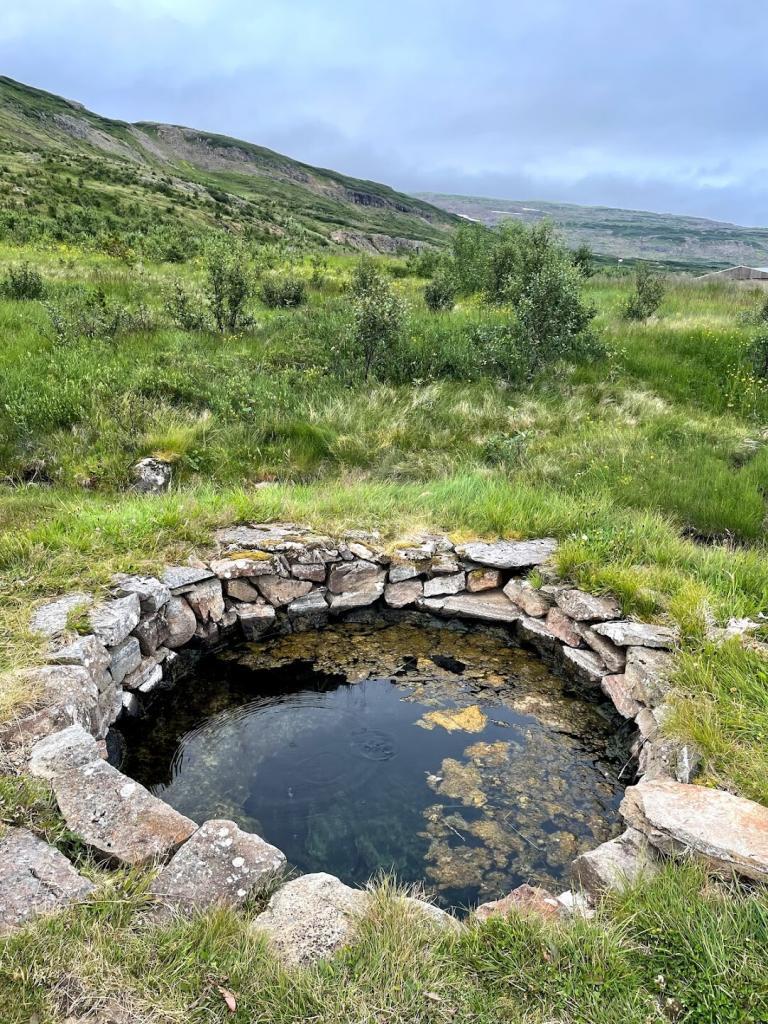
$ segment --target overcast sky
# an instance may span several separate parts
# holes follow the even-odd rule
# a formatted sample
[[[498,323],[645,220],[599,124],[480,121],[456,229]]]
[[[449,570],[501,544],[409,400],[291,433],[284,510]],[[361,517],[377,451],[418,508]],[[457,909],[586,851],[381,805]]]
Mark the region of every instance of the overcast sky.
[[[260,0],[0,0],[0,73],[83,102],[96,112],[129,120],[171,121],[245,138],[315,164],[382,181],[404,190],[429,190],[522,199],[546,199],[703,215],[748,224],[768,225],[768,3],[737,4],[724,0],[414,0]]]

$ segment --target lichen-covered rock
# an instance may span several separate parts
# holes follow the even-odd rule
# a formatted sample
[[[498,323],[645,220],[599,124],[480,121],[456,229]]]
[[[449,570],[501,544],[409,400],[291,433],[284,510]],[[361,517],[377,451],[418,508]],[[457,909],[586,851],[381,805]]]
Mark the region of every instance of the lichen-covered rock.
[[[163,667],[156,654],[142,659],[137,669],[127,675],[123,681],[123,688],[130,692],[138,691],[144,694],[149,693],[163,682]]]
[[[391,583],[400,583],[418,577],[426,572],[427,562],[418,563],[401,555],[394,555],[388,569],[388,578]]]
[[[137,492],[147,494],[160,494],[166,492],[170,487],[172,479],[172,465],[165,461],[151,457],[146,457],[135,464],[132,470],[133,487]]]
[[[356,561],[333,566],[328,576],[328,588],[330,593],[335,595],[350,591],[361,591],[367,588],[372,584],[381,582],[383,585],[385,574],[376,563],[364,561]]]
[[[557,548],[557,541],[551,538],[523,541],[473,542],[457,546],[456,551],[461,556],[486,567],[500,569],[525,569],[532,568],[545,562],[552,557]]]
[[[225,613],[225,606],[221,581],[214,577],[196,584],[185,595],[185,599],[200,623],[206,624],[219,622]]]
[[[595,632],[605,637],[619,647],[635,646],[668,649],[674,646],[676,636],[675,631],[669,628],[625,619],[618,621],[597,624],[592,627]]]
[[[270,605],[265,603],[255,603],[238,606],[236,610],[245,639],[249,641],[255,641],[264,635],[275,625],[276,617],[275,609]]]
[[[274,607],[280,608],[286,606],[310,593],[312,586],[311,582],[277,576],[265,575],[256,578],[256,586],[264,598]]]
[[[630,647],[627,652],[627,658],[625,671],[627,686],[635,700],[650,707],[662,703],[671,687],[670,679],[674,666],[673,656],[663,651],[650,649],[643,647]]]
[[[610,597],[595,596],[577,589],[559,590],[555,598],[556,602],[563,612],[574,620],[588,622],[603,621],[617,619],[621,614],[621,610],[617,601]]]
[[[170,633],[165,615],[162,611],[143,618],[134,630],[132,635],[138,640],[141,653],[145,657],[153,655],[160,647],[165,645]]]
[[[552,606],[549,610],[546,616],[545,623],[550,632],[566,645],[576,648],[582,645],[582,638],[576,627],[574,621],[567,616],[560,608]]]
[[[111,656],[104,645],[93,635],[87,635],[76,638],[65,646],[58,649],[51,653],[50,658],[52,663],[60,665],[78,665],[89,671],[94,678],[102,676],[111,666]]]
[[[183,597],[172,597],[166,606],[164,616],[167,633],[164,644],[171,649],[178,649],[188,643],[195,634],[197,626],[197,619],[191,608]]]
[[[499,570],[479,568],[475,568],[467,571],[466,586],[467,592],[474,593],[501,588],[503,578]]]
[[[182,911],[200,910],[216,905],[241,906],[254,889],[264,884],[285,866],[285,855],[256,835],[241,831],[234,822],[223,820],[211,820],[202,825],[180,848],[152,882],[150,892],[168,907]]]
[[[99,746],[93,735],[77,723],[49,735],[36,743],[31,750],[28,767],[29,773],[35,777],[51,780],[58,774],[89,763],[99,758]]]
[[[114,647],[126,639],[139,622],[141,614],[139,597],[135,594],[130,594],[122,598],[117,598],[94,607],[89,614],[89,619],[92,632],[100,641],[108,647]]]
[[[474,912],[476,918],[483,921],[493,917],[507,917],[511,914],[519,914],[547,919],[557,919],[567,915],[566,907],[551,893],[543,888],[522,884],[503,898],[479,905]]]
[[[542,617],[546,615],[552,604],[552,598],[537,589],[527,580],[512,579],[503,588],[505,595],[528,616],[535,617]]]
[[[401,582],[387,584],[384,589],[384,601],[390,608],[402,608],[413,604],[423,596],[424,588],[422,580],[416,578],[405,580]]]
[[[54,637],[65,632],[67,628],[67,623],[70,615],[93,604],[93,597],[89,594],[76,592],[39,605],[33,613],[30,626],[32,632],[47,637]]]
[[[120,575],[115,578],[115,586],[114,591],[117,596],[127,596],[134,593],[138,596],[142,615],[150,615],[158,611],[167,604],[171,596],[169,587],[154,577],[148,576],[132,576]]]
[[[321,561],[322,562],[306,564],[299,562],[291,563],[290,568],[291,575],[296,579],[316,583],[325,583],[326,571],[325,563]]]
[[[669,855],[691,853],[705,862],[710,869],[728,875],[733,872],[760,881],[768,881],[768,809],[752,801],[737,797],[723,791],[665,780],[640,783],[627,789],[619,811],[630,826],[643,833],[652,845]]]
[[[109,860],[138,867],[168,857],[198,828],[194,823],[151,794],[141,785],[125,776],[105,762],[98,760],[57,775],[53,779],[54,794],[68,828],[80,837],[86,845]]]
[[[452,595],[464,591],[466,580],[464,571],[450,575],[441,575],[425,581],[423,585],[423,593],[425,597],[431,597],[445,595]]]
[[[34,743],[51,733],[78,723],[88,730],[96,728],[99,692],[96,682],[88,670],[78,665],[31,667],[13,672],[13,682],[10,681],[11,672],[0,679],[0,688],[6,678],[9,687],[26,689],[32,698],[29,706],[19,711],[6,722],[0,724],[0,746],[8,748]]]
[[[35,918],[53,913],[72,903],[84,900],[95,888],[91,882],[81,876],[63,854],[24,828],[7,828],[0,836],[0,935],[6,935]]]
[[[572,863],[571,876],[575,886],[587,893],[594,900],[611,890],[620,891],[643,877],[650,878],[659,871],[659,863],[654,857],[647,841],[642,833],[630,828],[620,836],[578,856]]]
[[[602,690],[609,698],[618,712],[626,719],[633,719],[641,710],[640,704],[634,699],[629,688],[626,683],[626,677],[622,674],[611,674],[603,677],[600,683]]]
[[[115,684],[120,686],[127,675],[139,667],[142,656],[139,640],[134,636],[130,636],[110,649],[110,671]]]
[[[324,873],[303,875],[281,887],[271,899],[266,910],[255,918],[252,928],[265,935],[271,948],[287,965],[305,967],[332,956],[335,952],[353,942],[361,919],[369,909],[371,897],[369,893],[346,886],[337,877]],[[403,901],[416,918],[437,928],[456,930],[459,926],[454,918],[430,904],[410,897]]]

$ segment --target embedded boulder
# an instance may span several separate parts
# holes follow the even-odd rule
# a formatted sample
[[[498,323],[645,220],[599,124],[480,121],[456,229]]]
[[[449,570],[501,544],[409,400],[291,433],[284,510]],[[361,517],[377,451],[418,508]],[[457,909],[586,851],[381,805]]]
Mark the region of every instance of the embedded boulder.
[[[112,861],[131,866],[141,866],[158,859],[166,859],[198,828],[194,823],[148,792],[143,786],[127,777],[100,759],[53,777],[53,788],[58,805],[69,829],[78,835],[94,851]]]
[[[578,856],[571,865],[571,875],[574,885],[594,899],[598,899],[608,890],[621,891],[642,877],[650,878],[659,871],[659,863],[654,858],[648,842],[640,832],[630,828],[620,836]]]
[[[281,887],[271,899],[266,910],[255,918],[252,928],[265,935],[269,945],[282,961],[290,966],[309,966],[332,955],[353,942],[361,919],[370,907],[371,893],[347,886],[334,876],[324,873],[303,875]],[[456,929],[460,926],[456,920],[435,906],[414,898],[404,897],[403,902],[414,915],[438,929]]]
[[[728,876],[733,872],[758,881],[768,881],[768,808],[722,791],[660,779],[641,783],[627,789],[620,807],[621,814],[631,827],[641,832],[654,847],[669,855],[690,853],[705,862],[710,869]]]
[[[557,549],[557,541],[551,538],[522,541],[474,542],[456,546],[456,551],[459,555],[485,567],[499,569],[528,569],[542,564],[550,559]]]
[[[176,649],[182,647],[190,641],[195,634],[197,626],[197,619],[189,604],[181,597],[172,597],[166,606],[164,616],[167,633],[164,644],[171,649]]]
[[[479,920],[484,921],[494,917],[508,917],[511,913],[548,919],[555,919],[567,916],[566,907],[551,893],[543,888],[522,884],[503,898],[482,904],[475,909],[474,916]]]
[[[274,607],[279,608],[289,605],[293,602],[308,595],[312,589],[312,582],[285,578],[278,576],[264,575],[256,578],[256,586],[264,598]]]
[[[150,457],[146,457],[133,466],[132,472],[133,482],[133,489],[140,493],[147,494],[160,494],[165,492],[170,488],[172,477],[172,465],[166,461]]]
[[[185,911],[204,909],[216,905],[241,906],[253,890],[273,877],[285,864],[285,854],[256,835],[241,831],[234,822],[223,820],[210,820],[201,826],[181,847],[155,878],[149,892],[169,908]]]
[[[91,882],[81,876],[63,854],[26,829],[9,827],[0,837],[0,936],[6,935],[35,918],[53,913],[72,903],[85,899],[96,888]]]
[[[654,650],[644,647],[630,647],[627,652],[627,658],[625,670],[627,687],[636,701],[647,706],[653,706],[662,702],[671,687],[670,680],[674,665],[672,655],[660,650]]]
[[[221,581],[215,577],[196,584],[189,592],[185,594],[185,599],[199,621],[204,624],[217,623],[222,620],[225,610],[225,606]]]

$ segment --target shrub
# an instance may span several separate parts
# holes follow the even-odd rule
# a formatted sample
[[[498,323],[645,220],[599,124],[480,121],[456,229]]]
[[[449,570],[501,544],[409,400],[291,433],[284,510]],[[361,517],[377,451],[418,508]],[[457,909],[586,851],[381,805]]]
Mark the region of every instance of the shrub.
[[[446,272],[437,274],[424,288],[424,299],[428,309],[434,312],[444,311],[452,309],[455,303],[456,293],[456,285]]]
[[[203,306],[202,297],[193,295],[185,289],[181,283],[177,282],[166,296],[164,307],[166,313],[177,328],[186,332],[196,332],[205,330],[209,327]]]
[[[413,276],[428,278],[434,276],[439,268],[442,258],[441,254],[435,249],[429,249],[410,253],[406,261],[406,266],[410,274]]]
[[[483,291],[487,286],[490,254],[499,234],[479,224],[461,224],[453,235],[451,250],[451,273],[460,292],[466,294]]]
[[[757,332],[751,340],[748,350],[748,358],[751,363],[755,373],[761,380],[768,380],[768,325],[766,328]]]
[[[79,289],[64,296],[55,303],[51,302],[46,304],[54,339],[58,344],[70,344],[82,338],[105,340],[114,340],[118,335],[136,331],[151,331],[155,326],[150,310],[143,304],[133,310],[109,297],[100,289],[93,291]]]
[[[635,291],[630,295],[623,312],[625,319],[636,321],[645,321],[657,311],[664,297],[665,291],[665,286],[661,277],[653,273],[646,264],[641,264],[637,270],[635,280]]]
[[[572,255],[572,260],[575,267],[585,279],[593,276],[595,272],[594,257],[589,245],[583,243],[576,248]]]
[[[296,276],[289,275],[285,276],[269,275],[262,282],[260,296],[264,304],[270,308],[293,308],[304,304],[307,300],[307,286],[304,280]]]
[[[222,333],[233,333],[249,324],[249,319],[246,314],[246,305],[253,292],[253,273],[249,255],[242,244],[228,237],[218,237],[209,243],[205,255],[206,285],[206,296],[217,330]]]
[[[42,298],[44,294],[44,283],[41,274],[26,261],[17,267],[12,266],[8,268],[6,275],[0,284],[0,293],[7,298],[17,300],[36,300]]]
[[[367,379],[371,372],[398,343],[405,323],[405,307],[402,301],[395,293],[391,285],[371,260],[361,260],[356,269],[352,281],[353,305],[353,335],[355,347],[363,365],[363,375]]]

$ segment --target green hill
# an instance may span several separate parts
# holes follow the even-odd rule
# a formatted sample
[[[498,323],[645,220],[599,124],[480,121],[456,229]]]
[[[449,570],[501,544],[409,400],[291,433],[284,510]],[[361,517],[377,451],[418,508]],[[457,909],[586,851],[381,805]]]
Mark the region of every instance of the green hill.
[[[518,201],[481,197],[420,193],[419,197],[465,219],[475,220],[492,226],[512,218],[528,223],[547,218],[556,224],[569,245],[588,244],[595,253],[611,258],[655,260],[683,268],[713,269],[738,264],[768,266],[768,228],[745,227],[701,218],[619,209],[537,201]]]
[[[164,232],[198,231],[207,226],[225,226],[257,236],[342,245],[387,252],[421,243],[439,243],[457,218],[429,204],[382,185],[307,165],[249,142],[178,126],[144,122],[135,124],[104,118],[79,104],[0,76],[0,236],[26,242],[41,234],[63,241],[92,237],[133,234],[137,239],[152,239]]]

